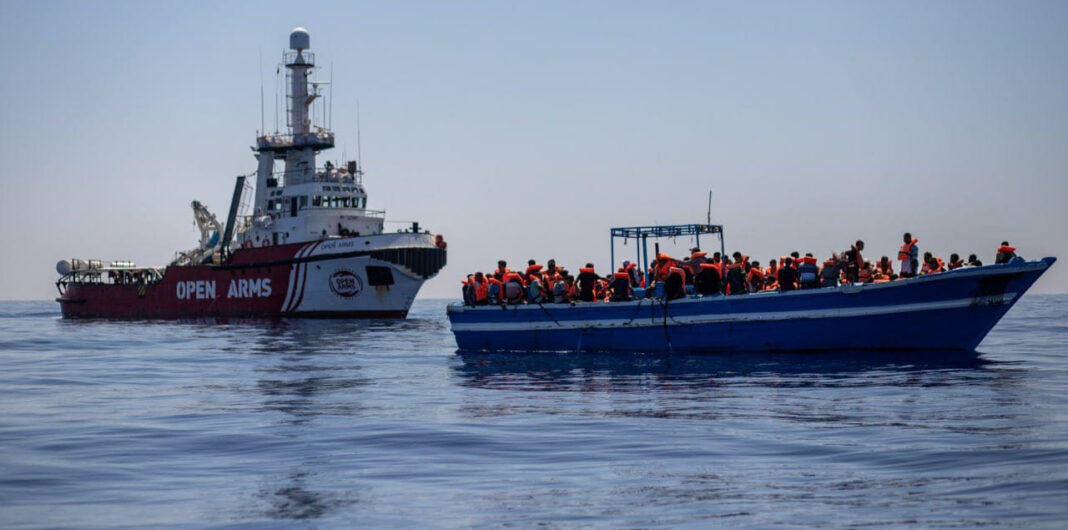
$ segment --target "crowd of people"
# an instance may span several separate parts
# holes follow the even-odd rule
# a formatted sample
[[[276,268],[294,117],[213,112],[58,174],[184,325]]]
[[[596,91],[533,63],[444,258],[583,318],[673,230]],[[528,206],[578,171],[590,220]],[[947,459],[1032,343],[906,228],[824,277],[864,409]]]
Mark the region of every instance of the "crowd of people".
[[[971,253],[966,262],[955,252],[945,261],[929,252],[920,253],[917,238],[906,232],[895,260],[883,256],[873,263],[863,256],[864,242],[858,240],[845,252],[835,253],[821,263],[810,253],[794,252],[769,261],[766,267],[738,251],[724,257],[717,251],[711,256],[697,247],[690,249],[690,256],[682,261],[661,252],[646,272],[641,270],[636,264],[626,260],[612,275],[603,276],[597,273],[592,263],[587,263],[574,274],[551,259],[544,266],[531,259],[523,273],[509,269],[506,261],[500,260],[492,273],[475,272],[462,281],[464,302],[468,305],[531,304],[609,301],[628,301],[634,299],[636,291],[649,298],[655,293],[667,300],[682,298],[688,294],[711,295],[736,295],[767,291],[787,291],[863,283],[882,283],[961,268],[982,266],[976,255]],[[1005,240],[996,251],[994,263],[1006,263],[1016,257],[1015,249]]]

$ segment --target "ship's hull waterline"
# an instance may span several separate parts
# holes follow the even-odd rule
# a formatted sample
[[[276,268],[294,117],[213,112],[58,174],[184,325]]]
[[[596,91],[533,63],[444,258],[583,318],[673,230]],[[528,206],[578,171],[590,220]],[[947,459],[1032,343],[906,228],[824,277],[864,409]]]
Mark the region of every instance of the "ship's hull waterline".
[[[380,236],[331,239],[306,243],[237,250],[227,264],[168,267],[160,281],[148,285],[81,282],[67,285],[58,299],[64,317],[143,318],[227,317],[394,318],[404,318],[423,282],[444,265],[445,251],[434,246],[431,237],[421,234],[398,234]]]

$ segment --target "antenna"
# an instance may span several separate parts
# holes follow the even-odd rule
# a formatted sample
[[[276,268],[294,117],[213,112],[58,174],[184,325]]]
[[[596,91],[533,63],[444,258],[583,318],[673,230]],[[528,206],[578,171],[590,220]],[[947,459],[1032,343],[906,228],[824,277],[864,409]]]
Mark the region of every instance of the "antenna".
[[[712,190],[709,191],[708,206],[706,221],[706,224],[709,225],[711,224],[710,217],[711,208],[712,196]]]
[[[356,102],[357,106],[357,159],[358,169],[362,172],[362,158],[360,126],[360,106],[358,98]]]
[[[275,134],[278,134],[280,130],[279,119],[280,112],[279,111],[279,91],[280,83],[279,79],[280,75],[280,65],[276,65],[275,93],[275,103],[274,107],[275,121]]]
[[[327,115],[327,129],[330,129],[332,125],[332,107],[333,99],[332,95],[333,91],[333,63],[331,60],[330,67],[330,72],[329,99],[329,105]]]
[[[264,90],[263,74],[262,53],[262,48],[258,48],[259,60],[259,75],[260,85],[261,107],[261,127],[260,134],[266,136],[265,125],[265,113]]]

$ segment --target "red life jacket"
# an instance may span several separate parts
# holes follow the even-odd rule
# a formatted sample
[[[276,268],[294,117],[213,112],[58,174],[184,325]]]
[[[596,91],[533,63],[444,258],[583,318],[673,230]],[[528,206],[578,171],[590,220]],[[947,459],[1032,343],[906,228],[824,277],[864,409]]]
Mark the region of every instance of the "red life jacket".
[[[1005,246],[1003,245],[998,248],[997,252],[1000,253],[1011,253],[1015,252],[1016,248],[1011,246]]]

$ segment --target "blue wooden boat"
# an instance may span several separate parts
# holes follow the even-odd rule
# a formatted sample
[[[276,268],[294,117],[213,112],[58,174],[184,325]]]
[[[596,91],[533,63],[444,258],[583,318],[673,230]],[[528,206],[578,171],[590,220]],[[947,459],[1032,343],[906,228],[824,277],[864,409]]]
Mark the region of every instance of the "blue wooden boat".
[[[772,291],[733,296],[720,295],[694,296],[668,301],[656,297],[626,302],[553,303],[470,307],[458,303],[447,306],[447,314],[460,351],[515,351],[691,352],[885,350],[974,350],[1000,319],[1057,259],[1048,257],[1034,262],[1016,258],[1010,263],[967,268],[893,282],[860,284],[783,292]],[[673,225],[695,227],[707,233],[719,233],[722,246],[722,227],[709,225]],[[622,231],[613,228],[613,240]],[[646,238],[639,235],[644,248]]]

